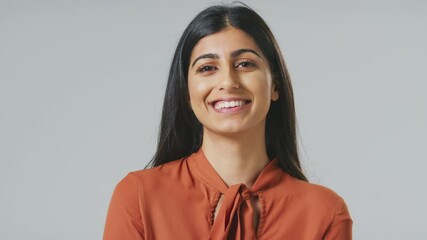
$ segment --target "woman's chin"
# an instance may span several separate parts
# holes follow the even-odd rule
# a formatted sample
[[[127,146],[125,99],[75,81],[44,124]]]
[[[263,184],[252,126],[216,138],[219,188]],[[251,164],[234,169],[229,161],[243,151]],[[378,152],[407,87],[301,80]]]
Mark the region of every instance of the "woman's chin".
[[[254,129],[248,127],[241,124],[227,124],[227,125],[211,127],[212,128],[204,126],[204,134],[210,134],[221,135],[230,137],[231,136],[241,136],[247,133]]]

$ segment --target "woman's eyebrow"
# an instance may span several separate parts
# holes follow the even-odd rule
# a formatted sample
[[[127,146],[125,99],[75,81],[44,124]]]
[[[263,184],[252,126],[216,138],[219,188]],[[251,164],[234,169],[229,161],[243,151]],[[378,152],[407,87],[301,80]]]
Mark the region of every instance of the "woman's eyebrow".
[[[235,58],[244,53],[249,52],[254,54],[261,58],[261,56],[259,53],[252,49],[239,49],[234,51],[230,54],[232,58]],[[205,54],[201,55],[194,60],[191,66],[191,67],[195,67],[194,66],[198,60],[203,59],[209,58],[214,59],[218,59],[220,58],[218,54],[210,53]]]
[[[231,57],[234,58],[235,58],[244,53],[249,52],[254,54],[261,58],[262,58],[260,54],[254,50],[252,49],[240,49],[236,50],[231,53]]]
[[[193,67],[198,60],[207,58],[218,59],[219,59],[219,55],[217,54],[212,53],[209,53],[201,55],[194,60],[191,66]]]

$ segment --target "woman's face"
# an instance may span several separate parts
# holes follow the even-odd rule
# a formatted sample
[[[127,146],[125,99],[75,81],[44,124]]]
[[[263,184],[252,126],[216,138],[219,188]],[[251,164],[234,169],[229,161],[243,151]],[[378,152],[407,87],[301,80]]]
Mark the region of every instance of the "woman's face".
[[[234,133],[239,133],[250,130],[259,130],[264,131],[266,116],[272,100],[278,100],[278,93],[274,87],[268,62],[252,38],[243,31],[235,28],[230,27],[201,39],[192,50],[188,75],[189,94],[191,106],[196,116],[204,127],[204,131],[227,134]]]

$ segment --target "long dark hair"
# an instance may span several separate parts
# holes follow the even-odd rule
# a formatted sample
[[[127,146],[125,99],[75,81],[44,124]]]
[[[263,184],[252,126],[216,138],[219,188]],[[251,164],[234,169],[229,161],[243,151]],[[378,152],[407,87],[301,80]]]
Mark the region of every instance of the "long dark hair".
[[[271,31],[264,21],[255,11],[243,4],[236,5],[222,5],[209,7],[201,12],[193,19],[185,30],[177,46],[172,62],[165,94],[157,150],[149,165],[153,167],[188,156],[196,151],[201,147],[203,130],[202,126],[189,106],[188,71],[192,50],[199,40],[206,36],[220,31],[228,27],[233,27],[242,30],[254,39],[269,63],[274,82],[279,94],[279,99],[272,102],[266,120],[266,145],[267,153],[270,159],[277,158],[279,166],[286,172],[299,179],[307,181],[300,164],[297,145],[296,132],[296,122],[293,92],[288,71],[277,43]]]

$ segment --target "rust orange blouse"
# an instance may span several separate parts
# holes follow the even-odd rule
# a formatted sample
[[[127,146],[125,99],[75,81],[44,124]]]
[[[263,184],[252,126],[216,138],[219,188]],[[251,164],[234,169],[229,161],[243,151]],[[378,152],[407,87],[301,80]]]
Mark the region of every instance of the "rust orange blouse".
[[[292,177],[277,166],[277,159],[270,161],[261,172],[251,189],[242,184],[227,186],[216,172],[204,155],[203,150],[199,151],[186,158],[170,162],[154,168],[132,172],[119,182],[114,191],[108,211],[104,232],[104,240],[126,240],[157,239],[161,240],[178,239],[193,239],[197,240],[210,239],[214,240],[233,239],[263,239],[270,240],[279,239],[302,240],[352,240],[352,221],[345,203],[342,198],[332,191],[324,187],[298,180]],[[260,208],[257,229],[254,229],[253,209],[250,198],[258,198]],[[221,195],[224,195],[221,206],[214,220],[214,213]]]

